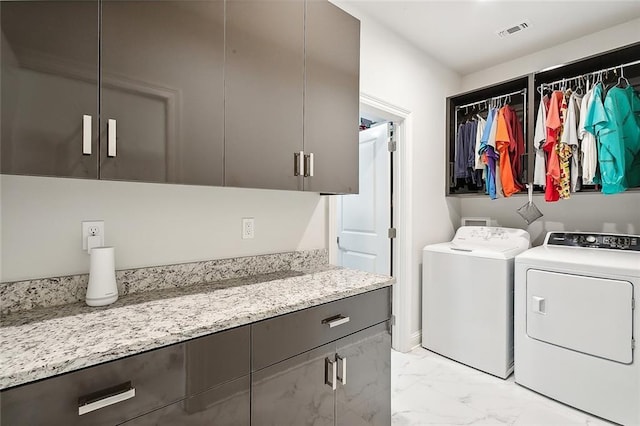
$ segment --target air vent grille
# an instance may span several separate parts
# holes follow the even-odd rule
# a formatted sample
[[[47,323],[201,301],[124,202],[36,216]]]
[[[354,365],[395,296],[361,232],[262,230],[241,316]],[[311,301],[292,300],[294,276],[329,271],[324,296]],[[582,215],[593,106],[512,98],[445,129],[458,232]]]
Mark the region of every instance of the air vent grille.
[[[518,24],[502,30],[496,31],[496,34],[500,37],[506,37],[522,31],[529,28],[531,26],[530,25],[528,21],[524,21]]]

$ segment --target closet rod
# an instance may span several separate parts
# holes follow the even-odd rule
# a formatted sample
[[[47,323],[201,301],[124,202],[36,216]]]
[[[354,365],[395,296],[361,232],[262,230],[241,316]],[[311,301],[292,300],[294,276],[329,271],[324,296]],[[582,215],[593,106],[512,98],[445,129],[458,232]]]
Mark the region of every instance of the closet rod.
[[[563,83],[568,82],[589,76],[595,75],[606,72],[620,69],[631,66],[640,64],[640,59],[635,61],[631,62],[612,67],[591,72],[585,73],[584,74],[568,78],[564,78],[556,81],[546,83],[542,83],[539,85],[540,87],[547,86],[551,86]]]
[[[456,111],[467,107],[498,100],[514,95],[519,94],[526,94],[526,89],[521,89],[521,90],[501,95],[485,99],[485,100],[478,101],[467,104],[466,105],[456,106]]]

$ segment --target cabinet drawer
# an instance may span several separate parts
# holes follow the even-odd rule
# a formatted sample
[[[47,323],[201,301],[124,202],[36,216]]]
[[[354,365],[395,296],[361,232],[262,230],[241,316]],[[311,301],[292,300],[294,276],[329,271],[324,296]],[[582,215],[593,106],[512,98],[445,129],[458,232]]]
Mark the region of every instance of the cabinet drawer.
[[[187,396],[198,394],[221,384],[246,375],[250,374],[250,326],[239,327],[239,328],[223,331],[187,342],[186,351],[186,374]]]
[[[252,324],[252,372],[301,353],[389,319],[391,314],[390,293],[390,286],[380,289],[281,316]]]
[[[185,344],[179,344],[103,364],[1,392],[1,424],[5,426],[22,425],[113,425],[184,398],[185,394]],[[91,400],[104,400],[108,395],[123,392],[114,390],[109,393],[107,389],[128,383],[135,389],[135,396],[79,416],[79,399],[91,395]]]
[[[150,425],[165,426],[194,426],[199,425],[234,426],[250,426],[250,376],[245,376],[219,386],[197,395],[126,422],[125,426],[146,426]]]

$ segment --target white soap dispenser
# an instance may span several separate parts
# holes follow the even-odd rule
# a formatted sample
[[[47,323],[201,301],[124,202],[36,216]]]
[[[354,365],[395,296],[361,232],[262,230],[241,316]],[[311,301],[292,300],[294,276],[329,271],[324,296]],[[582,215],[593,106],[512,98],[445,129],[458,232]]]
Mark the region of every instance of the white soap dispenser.
[[[92,247],[89,252],[91,257],[90,264],[90,273],[85,302],[90,306],[102,306],[110,304],[114,302],[118,299],[118,290],[115,275],[115,264],[114,247]]]

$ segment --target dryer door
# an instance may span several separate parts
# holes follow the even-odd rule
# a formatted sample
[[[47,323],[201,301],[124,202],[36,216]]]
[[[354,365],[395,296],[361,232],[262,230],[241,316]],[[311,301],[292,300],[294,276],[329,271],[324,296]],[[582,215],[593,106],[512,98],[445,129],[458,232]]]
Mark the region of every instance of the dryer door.
[[[529,337],[579,352],[627,364],[632,362],[632,329],[633,323],[632,310],[633,287],[630,282],[624,281],[574,275],[530,269],[527,273],[527,333]]]

